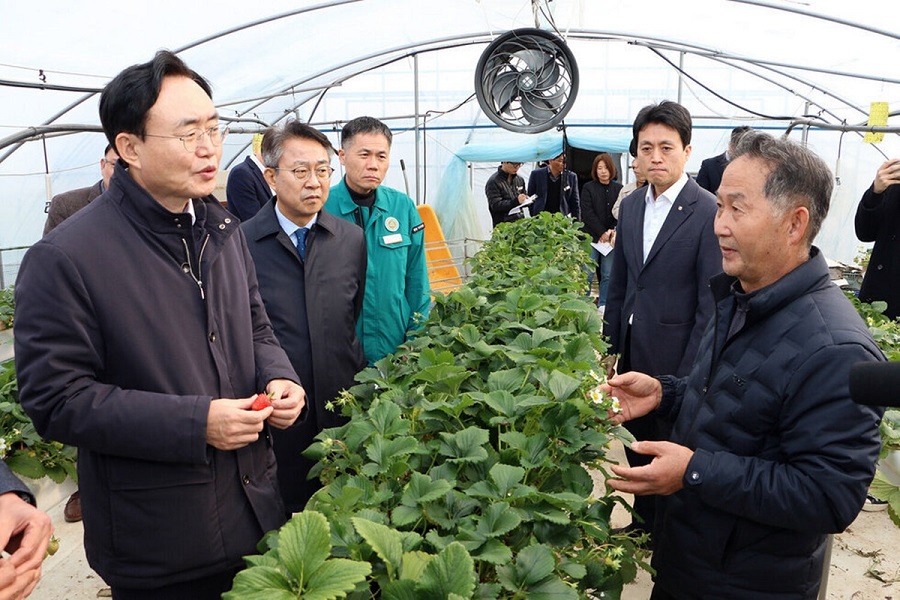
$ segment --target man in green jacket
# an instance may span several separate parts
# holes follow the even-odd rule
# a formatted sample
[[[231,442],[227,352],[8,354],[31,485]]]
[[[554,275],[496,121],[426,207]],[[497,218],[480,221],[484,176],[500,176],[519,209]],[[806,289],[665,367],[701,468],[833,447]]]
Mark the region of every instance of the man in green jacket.
[[[430,304],[429,286],[424,245],[424,225],[411,198],[399,191],[381,185],[389,165],[392,136],[390,129],[383,122],[371,117],[358,117],[348,122],[341,131],[341,148],[338,154],[345,171],[344,179],[331,190],[325,209],[336,216],[355,223],[364,229],[367,246],[367,272],[363,306],[357,325],[357,332],[369,365],[394,352],[428,315]]]

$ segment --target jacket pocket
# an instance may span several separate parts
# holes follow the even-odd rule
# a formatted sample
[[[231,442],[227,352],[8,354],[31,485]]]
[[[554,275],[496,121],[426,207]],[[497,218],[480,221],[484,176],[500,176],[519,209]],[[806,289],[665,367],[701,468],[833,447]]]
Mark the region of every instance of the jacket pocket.
[[[114,459],[109,465],[109,503],[113,553],[120,566],[115,570],[137,577],[165,577],[175,573],[200,569],[222,559],[224,553],[216,512],[214,466]]]

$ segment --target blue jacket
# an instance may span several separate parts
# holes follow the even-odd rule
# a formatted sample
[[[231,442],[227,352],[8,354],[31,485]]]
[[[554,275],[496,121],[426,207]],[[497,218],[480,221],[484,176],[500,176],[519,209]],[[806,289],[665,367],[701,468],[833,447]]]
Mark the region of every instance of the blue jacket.
[[[24,498],[28,498],[28,501],[35,506],[35,499],[33,494],[27,486],[11,472],[4,462],[0,462],[0,494],[3,494],[12,492],[16,493]]]
[[[664,399],[656,413],[675,420],[671,441],[695,450],[684,477],[684,489],[662,498],[656,522],[657,539],[652,564],[657,571],[656,583],[680,598],[777,599],[815,600],[822,572],[826,534],[842,532],[858,515],[873,476],[880,445],[878,426],[882,410],[853,403],[849,394],[849,370],[856,362],[885,360],[854,308],[829,278],[826,261],[814,247],[809,261],[751,297],[745,325],[728,340],[727,336],[736,302],[730,288],[735,279],[723,274],[712,279],[717,313],[704,334],[695,366],[686,379],[663,378]]]
[[[330,192],[325,209],[335,215],[364,228],[368,258],[363,306],[357,325],[357,332],[369,365],[394,352],[406,340],[409,333],[418,328],[419,320],[427,318],[430,307],[429,285],[424,244],[424,225],[412,200],[399,191],[383,186],[377,187],[371,215],[366,223],[362,221],[363,212],[351,198],[345,182],[341,180]]]

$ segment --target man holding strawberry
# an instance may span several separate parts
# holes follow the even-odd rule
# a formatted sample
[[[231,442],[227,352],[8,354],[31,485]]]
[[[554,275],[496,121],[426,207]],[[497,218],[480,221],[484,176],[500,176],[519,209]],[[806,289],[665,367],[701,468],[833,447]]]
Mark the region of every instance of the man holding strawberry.
[[[306,401],[297,376],[277,341],[259,295],[255,270],[237,220],[212,197],[224,138],[208,83],[170,52],[160,51],[152,61],[125,69],[106,86],[100,98],[100,117],[106,136],[121,157],[107,192],[47,235],[25,254],[17,283],[16,358],[21,402],[42,435],[77,447],[86,553],[90,566],[104,578],[116,600],[219,598],[265,532],[283,524],[286,515],[278,490],[269,427],[287,428],[295,422]],[[272,405],[255,412],[250,408],[261,388],[272,398]]]

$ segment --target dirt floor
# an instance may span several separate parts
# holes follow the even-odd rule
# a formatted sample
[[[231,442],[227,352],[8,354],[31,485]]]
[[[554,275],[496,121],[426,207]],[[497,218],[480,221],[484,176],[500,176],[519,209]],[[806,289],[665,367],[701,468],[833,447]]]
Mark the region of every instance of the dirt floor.
[[[900,600],[900,530],[889,519],[886,512],[862,512],[846,532],[834,537],[833,551],[827,586],[827,599],[832,600]],[[109,596],[107,587],[87,564],[82,545],[82,528],[80,523],[65,523],[62,513],[65,500],[71,490],[66,489],[59,495],[63,499],[47,510],[53,519],[57,537],[61,540],[60,551],[46,560],[43,579],[31,597],[36,600],[90,600]],[[648,575],[642,572],[637,581],[626,586],[621,600],[647,600],[652,584]],[[629,520],[626,510],[617,507],[613,515],[613,526],[624,526]],[[614,461],[625,461],[621,446],[617,445],[609,455]]]

